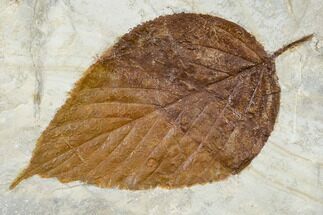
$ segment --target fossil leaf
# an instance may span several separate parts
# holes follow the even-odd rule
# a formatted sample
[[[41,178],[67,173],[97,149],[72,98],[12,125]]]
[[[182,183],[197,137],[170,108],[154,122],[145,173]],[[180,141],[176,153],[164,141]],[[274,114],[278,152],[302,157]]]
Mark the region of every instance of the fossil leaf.
[[[60,109],[38,140],[29,165],[12,184],[11,189],[25,179],[37,174],[46,178],[55,177],[62,182],[81,181],[103,187],[118,187],[124,189],[146,189],[158,186],[162,187],[173,188],[216,181],[239,172],[260,152],[273,128],[279,107],[280,90],[275,72],[274,58],[286,49],[281,49],[272,55],[268,55],[254,37],[238,25],[220,18],[208,15],[180,13],[157,18],[138,26],[126,34],[95,63],[77,83],[66,102]],[[295,45],[308,39],[304,38],[288,46]]]

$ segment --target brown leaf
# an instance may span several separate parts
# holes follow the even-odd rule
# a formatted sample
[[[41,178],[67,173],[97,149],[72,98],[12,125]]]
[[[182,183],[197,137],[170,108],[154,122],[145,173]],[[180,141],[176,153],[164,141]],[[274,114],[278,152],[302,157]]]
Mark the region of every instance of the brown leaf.
[[[62,183],[78,180],[103,187],[116,187],[128,189],[145,189],[158,186],[173,188],[220,180],[243,169],[260,151],[272,131],[278,111],[280,90],[275,72],[274,58],[286,49],[280,50],[272,56],[268,55],[254,37],[236,24],[213,16],[193,14],[176,14],[161,17],[138,26],[125,35],[94,64],[88,70],[85,75],[76,85],[67,101],[57,113],[38,141],[29,165],[13,183],[11,189],[25,179],[37,174],[43,177],[57,177]]]

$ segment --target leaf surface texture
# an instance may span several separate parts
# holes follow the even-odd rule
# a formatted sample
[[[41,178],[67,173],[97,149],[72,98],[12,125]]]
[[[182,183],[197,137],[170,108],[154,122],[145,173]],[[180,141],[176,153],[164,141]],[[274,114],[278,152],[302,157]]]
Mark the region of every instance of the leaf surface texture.
[[[223,179],[242,170],[260,152],[273,128],[279,107],[279,88],[274,63],[254,37],[238,25],[220,18],[207,15],[193,14],[176,14],[160,17],[138,26],[126,34],[93,65],[77,83],[66,103],[62,106],[39,139],[28,167],[22,173],[11,186],[14,187],[22,180],[37,174],[43,177],[57,177],[61,182],[81,181],[103,187],[118,187],[124,189],[146,189],[158,186],[172,188],[206,183]]]

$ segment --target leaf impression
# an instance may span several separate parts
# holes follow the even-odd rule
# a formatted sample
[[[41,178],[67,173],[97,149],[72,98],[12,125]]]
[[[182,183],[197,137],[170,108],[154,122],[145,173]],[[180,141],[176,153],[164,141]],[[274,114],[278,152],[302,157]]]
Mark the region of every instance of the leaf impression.
[[[23,180],[37,174],[45,178],[55,177],[62,182],[80,181],[106,188],[117,187],[121,189],[137,190],[158,187],[175,188],[211,182],[223,179],[242,170],[261,150],[273,129],[279,108],[280,96],[280,89],[275,70],[275,58],[288,49],[308,40],[311,36],[305,37],[279,50],[272,55],[268,55],[254,37],[238,25],[223,19],[208,15],[182,13],[159,17],[138,26],[126,34],[95,63],[76,84],[65,104],[60,109],[38,140],[29,165],[13,182],[9,189],[14,188]]]

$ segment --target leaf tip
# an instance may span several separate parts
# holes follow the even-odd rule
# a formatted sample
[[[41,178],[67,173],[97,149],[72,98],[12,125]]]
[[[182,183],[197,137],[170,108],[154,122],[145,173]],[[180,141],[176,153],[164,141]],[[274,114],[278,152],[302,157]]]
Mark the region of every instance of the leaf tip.
[[[31,177],[27,175],[28,173],[28,168],[24,170],[19,174],[19,176],[15,178],[13,182],[10,184],[9,189],[9,190],[13,190],[19,183],[20,185],[20,182],[29,177]]]
[[[10,183],[9,190],[13,190],[23,179],[20,177],[16,178],[11,184]]]

